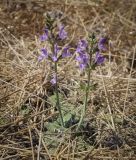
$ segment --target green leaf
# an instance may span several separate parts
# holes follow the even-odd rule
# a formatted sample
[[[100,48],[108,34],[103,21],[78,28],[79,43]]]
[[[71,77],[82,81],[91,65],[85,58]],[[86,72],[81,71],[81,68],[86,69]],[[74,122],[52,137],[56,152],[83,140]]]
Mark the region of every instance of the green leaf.
[[[94,83],[92,83],[89,88],[91,90],[95,90],[98,85],[97,83],[92,84]],[[84,91],[86,90],[86,83],[80,83],[80,89]]]
[[[31,111],[29,106],[27,105],[23,105],[21,106],[20,115],[24,115],[22,116],[27,115],[31,112],[29,111]]]
[[[80,83],[80,89],[84,91],[86,90],[86,84],[84,83]]]
[[[50,103],[54,106],[56,106],[56,95],[53,95],[49,97],[49,99]],[[59,98],[60,102],[63,101],[63,95],[59,94]]]
[[[46,127],[48,131],[49,132],[54,133],[59,132],[64,130],[62,126],[57,122],[59,121],[55,121],[53,122],[46,122],[44,125],[44,127]]]

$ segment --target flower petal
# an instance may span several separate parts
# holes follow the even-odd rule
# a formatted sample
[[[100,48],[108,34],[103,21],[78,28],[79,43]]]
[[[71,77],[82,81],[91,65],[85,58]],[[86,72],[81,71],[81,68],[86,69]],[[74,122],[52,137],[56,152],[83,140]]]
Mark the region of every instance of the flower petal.
[[[52,55],[52,60],[55,62],[59,59],[54,55],[53,57]]]
[[[76,51],[78,52],[85,51],[87,47],[88,44],[86,40],[82,39],[78,42],[77,50]]]
[[[64,28],[64,25],[60,25],[59,28],[59,37],[62,41],[63,40],[67,38],[67,33]]]
[[[42,61],[44,58],[48,58],[48,53],[46,48],[42,48],[41,50],[41,54],[38,58],[38,61]]]
[[[107,50],[105,46],[105,44],[107,40],[106,38],[100,38],[99,42],[98,43],[98,49],[102,51],[103,51]]]
[[[79,54],[76,58],[76,59],[79,63],[79,66],[81,70],[85,69],[87,66],[89,62],[89,55],[86,53],[82,52],[82,55],[80,52]]]
[[[69,46],[68,46],[64,48],[62,55],[63,58],[68,57],[72,56],[71,55],[70,51],[69,50]]]
[[[46,48],[42,48],[41,51],[45,58],[48,58],[48,53]]]
[[[96,64],[101,65],[104,61],[105,59],[103,55],[102,55],[98,52],[97,51],[95,58],[95,63],[98,63]]]
[[[56,75],[53,75],[53,77],[50,82],[52,83],[52,85],[56,84],[57,78],[56,80]]]

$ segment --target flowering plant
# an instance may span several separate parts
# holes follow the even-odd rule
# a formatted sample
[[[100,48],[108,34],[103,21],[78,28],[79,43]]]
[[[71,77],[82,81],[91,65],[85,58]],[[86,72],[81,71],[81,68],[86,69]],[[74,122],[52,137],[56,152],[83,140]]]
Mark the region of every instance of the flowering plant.
[[[53,77],[50,82],[55,86],[56,98],[56,108],[58,109],[61,121],[61,124],[64,128],[64,125],[62,113],[60,104],[59,100],[58,85],[58,61],[63,58],[65,58],[71,56],[70,47],[71,46],[66,45],[62,47],[58,44],[62,41],[64,42],[67,38],[67,33],[65,29],[64,25],[59,23],[58,25],[56,22],[56,18],[52,13],[48,13],[46,17],[46,27],[44,30],[43,36],[42,34],[40,37],[40,39],[42,43],[46,41],[48,41],[50,45],[51,46],[47,49],[48,48],[43,48],[41,49],[41,53],[38,59],[39,62],[43,60],[44,59],[46,59],[50,61],[54,64],[54,69],[55,73],[54,73]]]
[[[56,17],[52,16],[52,14],[47,14],[46,29],[45,27],[44,33],[45,34],[41,35],[40,39],[42,43],[46,41],[48,41],[50,45],[50,47],[49,48],[45,47],[41,49],[41,53],[38,59],[40,62],[44,59],[46,59],[50,61],[54,64],[54,70],[55,72],[50,82],[55,86],[56,98],[56,108],[58,109],[61,121],[62,128],[63,127],[65,127],[65,124],[63,120],[62,110],[60,104],[58,88],[58,61],[63,58],[70,57],[71,55],[70,46],[66,45],[61,46],[60,44],[59,46],[59,42],[63,42],[63,44],[64,44],[67,38],[67,33],[63,24],[57,23],[56,22]],[[107,38],[100,38],[98,41],[94,35],[93,35],[85,39],[80,39],[75,50],[76,54],[76,56],[75,60],[79,63],[79,67],[81,71],[86,71],[88,75],[87,85],[86,86],[85,93],[85,97],[84,104],[80,120],[78,124],[78,128],[76,129],[79,129],[83,121],[86,111],[87,107],[87,103],[90,85],[90,82],[91,70],[95,69],[98,65],[101,65],[104,61],[105,59],[101,52],[106,50],[106,45],[105,47],[106,39]]]
[[[97,41],[94,35],[91,35],[87,40],[83,39],[79,40],[76,51],[77,53],[76,60],[78,61],[79,65],[79,67],[81,71],[86,70],[88,75],[87,83],[85,91],[85,97],[84,104],[80,120],[77,129],[79,129],[83,121],[83,119],[85,115],[87,107],[88,93],[89,95],[90,82],[91,70],[95,69],[96,66],[100,65],[104,62],[105,58],[104,57],[101,53],[101,52],[106,50],[106,45],[105,47],[106,39],[107,38],[99,38],[101,39]]]

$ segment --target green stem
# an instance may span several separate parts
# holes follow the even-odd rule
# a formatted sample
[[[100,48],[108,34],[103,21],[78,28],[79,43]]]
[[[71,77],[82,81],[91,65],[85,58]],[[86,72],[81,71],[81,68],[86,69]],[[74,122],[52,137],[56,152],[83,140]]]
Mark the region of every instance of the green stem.
[[[58,61],[57,61],[53,64],[55,65],[54,68],[55,66],[55,71],[56,81],[55,85],[56,99],[56,106],[59,112],[59,114],[61,122],[62,127],[66,126],[64,124],[64,123],[61,109],[59,96],[58,87],[58,76],[57,71],[58,73],[57,69],[57,65]],[[54,47],[55,41],[55,40],[51,38],[50,37],[49,42],[50,42],[52,46],[52,50],[55,55]],[[53,29],[50,29],[50,30],[51,37],[55,37],[53,35]]]
[[[59,112],[60,117],[61,121],[61,124],[64,128],[64,123],[62,114],[61,109],[59,98],[58,87],[58,83],[57,70],[57,62],[55,62],[55,67],[56,81],[55,87],[56,93],[56,106]]]
[[[87,107],[87,103],[89,91],[90,85],[90,80],[91,70],[89,67],[88,75],[88,79],[86,88],[85,93],[85,97],[83,109],[81,115],[80,120],[78,124],[78,125],[77,129],[78,131],[81,126],[86,113]]]

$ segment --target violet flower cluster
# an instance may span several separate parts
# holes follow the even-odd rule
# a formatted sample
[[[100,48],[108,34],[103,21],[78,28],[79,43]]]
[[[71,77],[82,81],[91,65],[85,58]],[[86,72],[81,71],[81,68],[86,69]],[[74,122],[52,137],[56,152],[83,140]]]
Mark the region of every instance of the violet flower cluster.
[[[39,61],[42,61],[45,57],[46,59],[48,58],[55,62],[58,61],[59,58],[62,57],[64,58],[67,57],[71,56],[70,49],[69,51],[70,47],[68,46],[64,47],[62,51],[61,47],[59,47],[57,43],[54,44],[54,48],[51,54],[46,48],[42,48],[41,50],[41,54],[38,58]],[[59,26],[59,28],[58,35],[60,40],[65,40],[67,37],[67,32],[65,30],[63,25]],[[45,28],[44,33],[40,38],[41,41],[43,42],[51,38],[50,36],[49,38],[49,31],[50,30],[46,29]],[[61,55],[59,55],[59,52],[61,52]]]
[[[53,44],[53,45],[53,49],[49,48],[51,49],[43,48],[41,49],[41,53],[39,57],[38,56],[38,60],[39,62],[43,60],[43,59],[47,59],[52,61],[53,62],[57,62],[59,59],[69,57],[71,56],[70,47],[71,46],[68,46],[62,47],[58,45],[59,40],[60,41],[63,41],[67,39],[67,31],[66,33],[64,25],[60,24],[61,25],[57,26],[58,31],[57,34],[54,34],[50,29],[46,28],[44,31],[43,35],[40,36],[40,41],[42,42],[49,41],[49,43]],[[56,77],[57,76],[53,75],[53,79],[50,82],[54,85],[56,82]],[[54,38],[56,41],[53,40],[53,37],[54,37]],[[53,41],[53,43],[51,42]]]
[[[64,42],[67,38],[67,33],[63,24],[56,25],[55,27],[51,27],[53,26],[53,21],[49,15],[48,23],[44,31],[43,35],[40,36],[40,41],[43,42],[48,41],[51,45],[51,47],[47,49],[48,48],[44,47],[41,49],[41,53],[39,57],[38,56],[38,61],[42,61],[43,59],[47,59],[55,63],[57,63],[59,59],[69,57],[71,56],[70,47],[71,46],[65,45],[67,46],[62,46],[58,45],[61,44],[58,42]],[[97,42],[93,35],[89,40],[83,39],[79,40],[78,45],[77,43],[76,54],[77,52],[76,60],[79,64],[79,68],[82,70],[89,67],[100,65],[104,62],[105,58],[104,57],[101,53],[102,51],[106,51],[106,47],[105,44],[107,40],[106,38],[100,38]],[[51,81],[52,85],[56,83],[56,75],[53,75],[53,79]],[[54,28],[58,28],[55,31],[54,33]]]
[[[86,68],[89,62],[89,58],[90,58],[87,52],[87,50],[88,42],[85,40],[83,39],[79,41],[77,47],[76,52],[78,53],[78,57],[77,55],[76,59],[79,63],[79,66],[81,70],[82,70]]]
[[[93,68],[94,70],[97,65],[101,65],[104,61],[105,58],[104,57],[101,53],[102,51],[106,50],[105,44],[106,40],[105,38],[101,38],[97,43],[97,41],[94,35],[93,35],[89,37],[88,36],[88,40],[83,39],[79,41],[77,47],[76,52],[78,55],[76,56],[76,60],[77,60],[79,64],[79,68],[82,70],[88,68],[87,73],[88,77],[87,79],[87,83],[85,89],[85,97],[84,104],[82,110],[80,119],[78,125],[77,130],[80,129],[81,126],[83,122],[83,120],[85,116],[87,108],[88,97],[90,88],[90,83],[91,71]]]
[[[76,51],[76,53],[78,53],[77,57],[76,55],[76,60],[77,60],[79,64],[79,68],[82,70],[83,70],[91,65],[101,65],[104,61],[105,59],[103,55],[102,56],[101,52],[106,50],[106,48],[105,44],[107,40],[105,39],[107,38],[100,38],[100,39],[97,43],[97,48],[96,46],[97,50],[96,48],[97,52],[96,50],[95,53],[94,52],[94,50],[93,53],[92,53],[89,50],[89,44],[90,46],[89,42],[87,40],[83,39],[79,40]],[[95,54],[95,55],[93,59],[92,60],[92,55],[93,54]],[[95,47],[95,45],[93,46],[91,45],[92,46],[90,47]],[[92,48],[90,49],[92,50],[94,49]],[[93,64],[92,63],[93,61]]]

